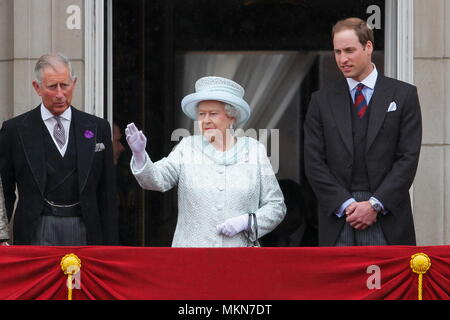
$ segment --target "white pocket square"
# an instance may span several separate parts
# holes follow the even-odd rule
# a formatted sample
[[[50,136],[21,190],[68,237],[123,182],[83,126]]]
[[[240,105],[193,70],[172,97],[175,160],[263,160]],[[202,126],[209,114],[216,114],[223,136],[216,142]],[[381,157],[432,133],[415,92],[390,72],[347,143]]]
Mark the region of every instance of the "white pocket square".
[[[95,152],[100,152],[104,150],[105,149],[105,145],[102,143],[96,143],[95,148]]]
[[[391,104],[390,104],[387,112],[393,112],[397,110],[397,106],[395,102],[391,102]]]

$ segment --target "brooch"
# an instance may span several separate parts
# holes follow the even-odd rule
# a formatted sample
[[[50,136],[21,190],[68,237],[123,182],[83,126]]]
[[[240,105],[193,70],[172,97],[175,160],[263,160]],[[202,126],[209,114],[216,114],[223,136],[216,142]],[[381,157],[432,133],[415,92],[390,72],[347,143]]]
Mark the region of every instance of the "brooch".
[[[93,132],[89,130],[86,130],[84,133],[84,137],[87,139],[91,139],[95,136]]]

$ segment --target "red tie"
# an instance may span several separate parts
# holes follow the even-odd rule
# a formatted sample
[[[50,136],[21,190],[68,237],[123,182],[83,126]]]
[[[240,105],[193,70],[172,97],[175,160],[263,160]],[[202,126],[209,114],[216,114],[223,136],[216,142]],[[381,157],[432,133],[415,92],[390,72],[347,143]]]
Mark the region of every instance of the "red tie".
[[[356,89],[354,107],[356,108],[359,118],[363,118],[368,107],[364,96],[362,93],[362,89],[364,88],[364,85],[360,83],[360,84],[357,85]]]

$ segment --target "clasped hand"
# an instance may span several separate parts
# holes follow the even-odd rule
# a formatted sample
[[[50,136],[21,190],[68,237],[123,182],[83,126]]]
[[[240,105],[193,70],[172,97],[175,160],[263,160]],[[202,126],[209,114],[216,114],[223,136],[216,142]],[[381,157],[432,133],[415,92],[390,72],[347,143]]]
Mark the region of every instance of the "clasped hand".
[[[357,230],[363,230],[369,227],[375,223],[377,218],[377,212],[372,208],[371,204],[367,201],[361,202],[355,202],[351,204],[345,209],[345,213],[347,217],[346,220],[350,225],[352,227]]]

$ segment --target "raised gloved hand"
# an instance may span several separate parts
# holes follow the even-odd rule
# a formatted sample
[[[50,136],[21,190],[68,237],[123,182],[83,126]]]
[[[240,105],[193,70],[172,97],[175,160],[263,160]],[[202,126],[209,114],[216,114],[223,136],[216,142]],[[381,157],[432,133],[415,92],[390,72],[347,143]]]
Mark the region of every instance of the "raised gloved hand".
[[[145,162],[145,154],[146,154],[145,150],[147,139],[143,133],[143,132],[138,130],[134,123],[130,123],[125,130],[126,138],[128,145],[129,145],[134,157],[135,167],[136,169],[140,169],[144,166]]]
[[[241,232],[247,229],[248,225],[248,214],[247,214],[239,216],[228,219],[224,222],[216,227],[217,231],[229,237],[232,237]]]

